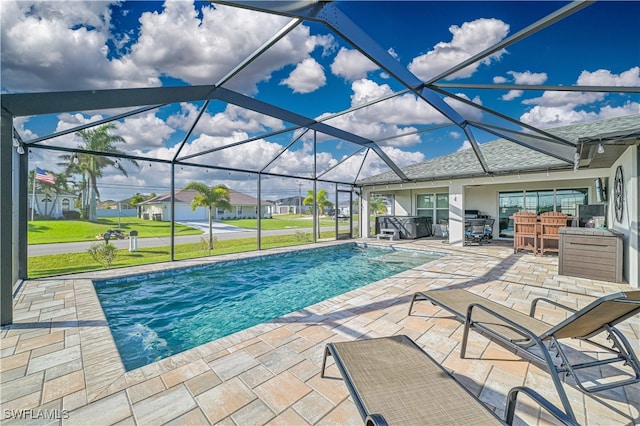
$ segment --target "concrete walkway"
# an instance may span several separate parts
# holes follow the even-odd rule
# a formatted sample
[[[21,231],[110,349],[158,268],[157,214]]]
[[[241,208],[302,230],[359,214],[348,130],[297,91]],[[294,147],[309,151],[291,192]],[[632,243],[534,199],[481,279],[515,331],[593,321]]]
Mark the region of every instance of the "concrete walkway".
[[[471,334],[467,359],[459,358],[462,325],[449,314],[421,301],[411,316],[406,315],[413,292],[457,285],[525,312],[532,298],[546,296],[574,307],[583,307],[595,297],[629,288],[620,284],[557,275],[557,257],[514,254],[512,248],[499,245],[452,247],[433,240],[381,242],[361,239],[366,243],[441,252],[447,256],[413,269],[322,302],[293,313],[131,371],[125,371],[91,280],[186,266],[256,255],[250,253],[73,275],[25,282],[15,297],[15,324],[1,328],[0,340],[3,424],[116,425],[175,425],[188,424],[263,425],[344,425],[363,424],[333,363],[326,379],[319,376],[324,347],[327,342],[400,334],[410,336],[492,410],[502,417],[507,390],[526,383],[556,404],[560,404],[547,372],[476,333]],[[564,386],[581,425],[628,425],[640,422],[640,388],[637,384],[591,395],[582,394],[568,379]],[[553,423],[525,400],[517,409],[517,424]],[[637,316],[622,323],[619,327],[635,348],[640,348],[640,326]],[[542,314],[549,322],[564,318],[566,312],[550,308]],[[290,249],[265,250],[258,254],[286,251]],[[589,353],[594,357],[600,356],[597,350]]]

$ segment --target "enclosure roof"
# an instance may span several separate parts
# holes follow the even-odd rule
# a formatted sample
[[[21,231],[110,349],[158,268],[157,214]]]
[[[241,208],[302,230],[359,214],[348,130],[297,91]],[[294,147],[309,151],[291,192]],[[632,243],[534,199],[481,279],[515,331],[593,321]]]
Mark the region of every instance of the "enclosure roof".
[[[255,173],[265,176],[315,180],[352,185],[515,173],[525,171],[574,167],[575,154],[580,155],[579,167],[599,167],[612,161],[615,146],[606,161],[592,156],[595,142],[615,131],[616,137],[604,138],[613,145],[638,131],[638,104],[640,67],[623,64],[616,75],[603,73],[613,58],[633,58],[638,43],[634,38],[605,42],[610,34],[602,34],[598,46],[589,41],[570,51],[554,50],[566,42],[564,24],[596,34],[600,29],[586,25],[612,12],[623,19],[637,11],[633,2],[541,2],[519,14],[512,12],[527,7],[523,2],[426,2],[274,1],[216,1],[209,3],[166,3],[138,19],[140,25],[176,8],[184,8],[183,19],[195,19],[191,44],[168,56],[181,58],[174,75],[130,88],[100,86],[29,92],[3,87],[2,112],[22,120],[14,131],[15,140],[25,147],[94,154],[222,171]],[[126,134],[127,143],[118,154],[82,149],[74,138],[78,131],[114,121],[120,131],[135,119],[154,121],[149,130],[168,125],[166,140],[145,139],[144,129]],[[31,131],[23,123],[64,114],[81,117],[75,125],[55,126],[48,133]],[[556,55],[556,66],[574,66],[569,77],[558,77],[559,69],[535,72],[543,58]],[[579,123],[544,131],[541,117],[557,110],[556,121]],[[594,120],[602,116],[587,110],[595,102],[609,103],[611,120]],[[236,30],[233,48],[214,41],[230,28]],[[210,47],[213,57],[190,68],[193,58]],[[301,50],[296,63],[280,60],[290,52]],[[113,56],[140,53],[141,44]],[[161,55],[163,46],[158,44],[145,60]],[[202,32],[211,17],[218,19],[210,31]],[[446,35],[434,34],[441,20]],[[446,63],[437,54],[443,50],[450,53]],[[250,30],[242,26],[246,22],[260,22]],[[598,51],[611,51],[611,57],[600,57]],[[227,66],[211,72],[212,63]],[[476,41],[461,48],[469,36]],[[198,37],[211,37],[202,45]],[[508,63],[512,56],[524,61]],[[463,141],[468,149],[457,151]],[[215,175],[221,181],[228,173]],[[229,179],[227,186],[238,187]]]

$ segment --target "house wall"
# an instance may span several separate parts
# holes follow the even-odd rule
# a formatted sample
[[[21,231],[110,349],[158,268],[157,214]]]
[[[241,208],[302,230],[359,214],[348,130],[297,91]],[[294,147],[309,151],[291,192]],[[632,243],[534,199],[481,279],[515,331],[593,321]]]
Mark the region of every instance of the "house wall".
[[[608,190],[607,194],[608,204],[608,227],[624,234],[624,276],[633,288],[640,288],[640,237],[638,228],[640,221],[640,210],[638,201],[640,190],[638,178],[640,163],[640,154],[638,145],[629,147],[612,167],[608,176]],[[613,196],[613,186],[616,170],[619,165],[622,165],[624,181],[624,207],[622,221],[618,222],[615,218]]]

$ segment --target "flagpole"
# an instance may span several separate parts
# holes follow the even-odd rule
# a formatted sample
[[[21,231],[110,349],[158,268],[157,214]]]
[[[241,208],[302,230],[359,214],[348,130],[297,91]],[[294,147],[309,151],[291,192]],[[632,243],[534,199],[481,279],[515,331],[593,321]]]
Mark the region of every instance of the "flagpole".
[[[36,180],[36,176],[37,172],[34,168],[33,190],[32,193],[32,201],[31,206],[32,204],[31,215],[31,221],[34,221],[35,203],[35,194]]]

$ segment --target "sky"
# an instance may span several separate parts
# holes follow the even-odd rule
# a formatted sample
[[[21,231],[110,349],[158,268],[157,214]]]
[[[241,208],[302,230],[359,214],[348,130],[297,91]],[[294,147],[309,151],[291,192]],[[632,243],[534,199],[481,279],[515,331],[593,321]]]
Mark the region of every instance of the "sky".
[[[209,3],[184,0],[150,1],[50,1],[40,2],[3,0],[0,4],[1,59],[0,78],[2,93],[41,92],[214,84],[288,22],[288,18]],[[640,1],[601,1],[448,77],[443,83],[466,83],[547,85],[640,86]],[[341,10],[387,52],[423,82],[485,48],[494,45],[566,4],[554,1],[451,1],[431,2],[339,1]],[[222,86],[314,119],[322,119],[372,100],[401,91],[405,88],[340,37],[319,23],[305,22]],[[260,170],[310,178],[314,165],[312,132],[291,131],[265,138],[257,136],[290,128],[293,124],[213,100],[182,148],[181,155],[209,150],[254,137],[255,141],[195,158],[195,162],[246,170]],[[439,113],[409,93],[375,105],[329,119],[326,123],[380,143],[386,155],[402,167],[470,147],[465,135],[457,126],[439,127],[450,123]],[[490,90],[454,88],[450,92],[540,129],[640,113],[640,98],[637,94]],[[149,158],[172,159],[203,107],[203,102],[170,105],[116,121],[116,132],[127,142],[119,150]],[[105,170],[99,184],[102,199],[124,199],[136,193],[165,192],[169,187],[168,169],[150,174],[151,165],[126,163],[129,178],[114,170]],[[15,118],[14,125],[25,142],[107,117],[123,111],[81,111],[48,116]],[[336,178],[357,175],[364,157],[356,145],[318,134],[317,168]],[[210,184],[222,182],[236,190],[255,193],[255,176],[241,173],[218,173],[195,168],[179,169],[176,187],[197,179]],[[34,149],[30,153],[30,167],[61,172],[56,152]],[[301,187],[291,180],[279,183],[275,180],[265,186],[272,197],[296,195]],[[445,98],[468,120],[481,120],[486,113]],[[73,133],[41,143],[75,148],[80,141]],[[367,157],[365,170],[370,175],[388,170],[379,159]],[[481,144],[496,137],[478,133]],[[411,133],[428,127],[435,130],[423,133]],[[278,156],[291,143],[290,149]]]

